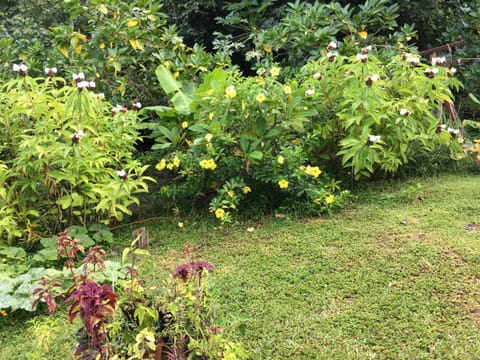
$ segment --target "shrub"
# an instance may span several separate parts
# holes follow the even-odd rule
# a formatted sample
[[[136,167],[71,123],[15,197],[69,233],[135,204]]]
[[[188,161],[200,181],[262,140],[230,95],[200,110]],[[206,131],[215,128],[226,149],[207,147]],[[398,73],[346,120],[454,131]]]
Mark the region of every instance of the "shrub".
[[[43,234],[50,234],[60,227],[74,223],[85,225],[95,222],[109,223],[113,219],[121,220],[125,214],[131,214],[130,205],[138,204],[137,193],[147,191],[148,178],[142,175],[147,167],[140,164],[133,156],[135,144],[140,140],[138,132],[139,123],[136,112],[120,106],[114,108],[92,91],[96,83],[84,80],[84,74],[77,74],[75,86],[69,86],[63,78],[55,77],[53,69],[46,69],[53,75],[34,79],[28,76],[26,65],[15,65],[19,76],[15,79],[1,83],[0,108],[2,113],[0,135],[1,143],[0,180],[0,211],[1,215],[0,230],[2,243],[11,243],[18,239],[26,240],[30,245]]]

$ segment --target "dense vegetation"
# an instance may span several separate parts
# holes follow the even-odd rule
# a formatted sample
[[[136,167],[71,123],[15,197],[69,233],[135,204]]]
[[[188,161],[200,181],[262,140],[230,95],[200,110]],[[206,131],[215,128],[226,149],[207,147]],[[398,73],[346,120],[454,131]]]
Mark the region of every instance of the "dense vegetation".
[[[53,314],[60,298],[66,298],[70,321],[80,318],[84,327],[76,353],[85,358],[247,358],[243,344],[231,341],[229,332],[220,331],[207,274],[216,268],[197,254],[195,245],[187,244],[172,277],[166,273],[161,286],[145,286],[149,274],[139,274],[150,240],[145,228],[134,231],[133,240],[114,261],[105,261],[106,248],[116,249],[117,240],[111,231],[125,226],[125,221],[143,222],[146,217],[176,219],[180,232],[193,214],[207,210],[220,228],[241,218],[269,213],[313,215],[332,214],[351,202],[354,185],[367,179],[437,172],[473,158],[480,162],[480,123],[474,118],[479,102],[474,74],[478,71],[478,29],[474,24],[480,3],[440,5],[430,0],[413,15],[410,1],[323,2],[245,1],[224,5],[216,1],[159,2],[152,0],[66,1],[39,0],[3,3],[0,14],[4,20],[0,29],[0,216],[0,310],[37,311],[45,306]],[[454,51],[464,62],[453,61],[452,48],[423,59],[416,49],[459,39],[460,33],[467,45]],[[418,37],[417,26],[425,26],[434,15],[447,21],[463,14],[463,23],[450,26],[435,22]]]

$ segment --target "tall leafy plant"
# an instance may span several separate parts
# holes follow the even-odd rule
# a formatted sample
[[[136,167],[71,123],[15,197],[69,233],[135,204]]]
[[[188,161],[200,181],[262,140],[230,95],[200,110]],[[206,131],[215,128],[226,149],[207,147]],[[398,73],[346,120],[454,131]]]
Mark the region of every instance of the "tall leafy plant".
[[[92,222],[109,222],[113,219],[121,220],[125,214],[131,214],[130,206],[138,203],[137,193],[148,191],[147,178],[143,174],[147,168],[134,158],[135,145],[140,139],[138,132],[139,122],[135,111],[122,106],[113,107],[94,92],[95,82],[85,80],[83,73],[76,74],[71,87],[65,79],[54,76],[54,68],[46,69],[45,78],[30,78],[26,65],[17,65],[13,68],[18,72],[17,78],[1,83],[0,107],[1,111],[0,150],[0,211],[2,220],[0,224],[1,243],[11,243],[20,238],[32,242],[41,234],[52,233],[58,228],[74,223],[86,225]]]

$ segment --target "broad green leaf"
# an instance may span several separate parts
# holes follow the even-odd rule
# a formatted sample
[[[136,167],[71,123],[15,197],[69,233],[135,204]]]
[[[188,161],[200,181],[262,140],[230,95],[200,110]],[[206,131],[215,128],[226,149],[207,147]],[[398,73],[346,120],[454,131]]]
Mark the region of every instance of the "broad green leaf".
[[[156,69],[155,73],[162,89],[168,94],[180,90],[180,86],[168,69],[164,66],[163,65],[159,65]]]
[[[189,115],[191,113],[190,108],[190,106],[192,102],[192,98],[188,96],[182,91],[178,91],[171,99],[172,102],[176,111],[181,114],[185,115]]]

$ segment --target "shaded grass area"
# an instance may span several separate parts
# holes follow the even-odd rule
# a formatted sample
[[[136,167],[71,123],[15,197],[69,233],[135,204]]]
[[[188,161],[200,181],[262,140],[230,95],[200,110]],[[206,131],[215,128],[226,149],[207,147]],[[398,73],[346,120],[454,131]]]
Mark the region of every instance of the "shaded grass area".
[[[217,315],[226,323],[236,318],[243,318],[244,332],[237,334],[235,340],[243,341],[254,359],[480,359],[480,178],[476,175],[451,175],[438,178],[382,183],[358,191],[357,198],[342,211],[328,218],[293,219],[288,217],[253,220],[219,229],[209,222],[180,219],[187,224],[180,230],[174,222],[151,222],[146,225],[152,239],[152,256],[148,261],[148,276],[152,278],[170,264],[173,251],[180,249],[183,243],[201,244],[200,256],[216,265],[215,292],[218,299]],[[33,321],[53,321],[46,317],[28,322],[18,321],[11,326],[6,319],[0,319],[1,359],[10,358],[21,347],[34,352],[34,340],[21,334],[32,334]],[[74,332],[74,327],[66,326],[52,343],[47,359],[66,359],[66,355],[57,355],[75,342],[67,337]],[[117,235],[122,242],[129,243],[131,229],[127,228]],[[254,232],[248,232],[247,227],[255,227]]]

